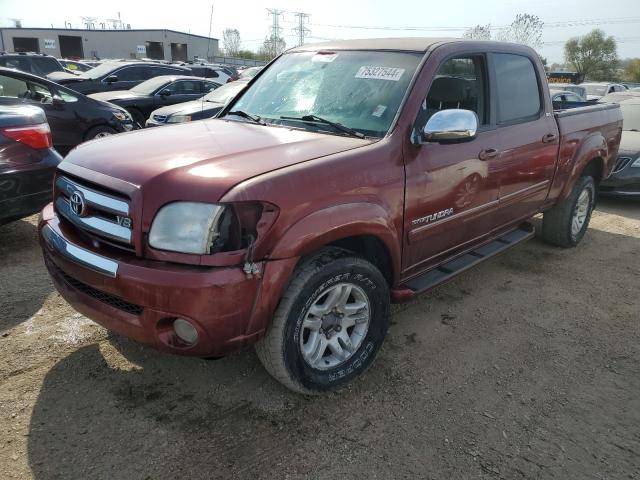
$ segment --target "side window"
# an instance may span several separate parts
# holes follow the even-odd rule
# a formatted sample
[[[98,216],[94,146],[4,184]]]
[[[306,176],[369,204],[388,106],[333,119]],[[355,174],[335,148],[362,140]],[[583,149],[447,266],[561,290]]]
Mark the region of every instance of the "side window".
[[[26,59],[13,57],[14,58],[8,57],[10,58],[0,58],[0,66],[7,67],[5,68],[15,69],[27,72],[31,72],[31,69],[29,63]]]
[[[487,100],[485,91],[486,77],[485,58],[481,55],[472,55],[452,58],[444,62],[440,67],[432,83],[426,98],[427,119],[437,111],[449,109],[465,109],[473,111],[478,115],[480,124],[488,124],[488,117]]]
[[[52,72],[61,70],[60,66],[56,60],[52,58],[48,57],[33,57],[32,60],[36,70],[42,75],[46,75]]]
[[[118,81],[142,81],[152,77],[146,76],[150,73],[147,68],[136,66],[131,66],[129,67],[125,67],[114,73],[118,78]]]
[[[538,115],[541,109],[541,102],[537,76],[534,66],[530,59],[522,55],[498,53],[493,55],[495,72],[497,97],[497,123],[502,124],[521,121]]]
[[[21,99],[26,98],[29,94],[29,90],[28,86],[26,82],[15,78],[3,75],[0,75],[0,97],[5,98],[12,98]]]
[[[208,68],[206,69],[205,70],[205,77],[208,78],[217,78],[219,77],[219,73],[216,70]]]
[[[219,85],[213,82],[204,82],[204,92],[205,94],[210,92],[216,89]]]
[[[182,80],[173,83],[163,90],[170,90],[174,94],[182,95],[189,94],[196,94],[201,93],[201,88],[200,83],[202,82],[196,81],[186,80]]]
[[[576,95],[572,93],[570,94],[566,94],[565,98],[567,102],[579,102],[581,101],[579,97]]]
[[[59,96],[67,103],[72,103],[76,102],[80,99],[67,91],[59,90]]]

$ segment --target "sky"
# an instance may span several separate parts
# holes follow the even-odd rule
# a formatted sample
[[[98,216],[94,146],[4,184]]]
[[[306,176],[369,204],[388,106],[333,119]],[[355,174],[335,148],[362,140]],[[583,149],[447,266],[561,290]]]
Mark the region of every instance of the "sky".
[[[224,28],[236,28],[240,31],[243,48],[257,50],[267,34],[273,21],[266,8],[284,10],[279,20],[287,46],[295,46],[298,40],[292,30],[296,23],[295,12],[309,13],[307,43],[327,39],[414,36],[432,37],[437,36],[460,37],[468,26],[491,24],[496,34],[499,28],[509,24],[518,13],[536,14],[546,25],[543,31],[544,46],[538,51],[551,63],[563,61],[563,44],[569,37],[583,35],[595,28],[600,28],[618,40],[618,53],[620,58],[640,57],[640,0],[620,0],[610,3],[597,0],[455,0],[448,2],[437,2],[433,0],[371,0],[367,1],[329,0],[308,1],[296,0],[230,0],[209,2],[194,0],[164,1],[132,0],[111,0],[107,2],[88,2],[84,0],[0,0],[0,26],[12,26],[11,18],[21,19],[23,27],[64,27],[65,21],[71,23],[74,28],[84,28],[81,17],[97,17],[97,23],[119,16],[133,28],[173,29],[206,36],[209,32],[211,11],[213,5],[213,20],[211,24],[211,36],[221,39]]]

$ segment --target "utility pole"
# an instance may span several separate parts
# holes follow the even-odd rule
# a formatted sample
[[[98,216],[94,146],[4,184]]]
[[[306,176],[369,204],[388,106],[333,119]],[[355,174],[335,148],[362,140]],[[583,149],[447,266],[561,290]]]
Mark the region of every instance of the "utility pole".
[[[274,57],[278,54],[278,43],[281,38],[282,28],[280,25],[280,20],[284,12],[283,10],[267,8],[268,13],[272,18],[272,23],[270,29],[269,43],[271,48],[270,49]]]
[[[293,33],[298,36],[298,46],[305,43],[305,36],[312,32],[304,25],[308,22],[310,15],[308,14],[299,12],[295,12],[293,16],[297,17],[297,21],[298,25],[292,29]]]

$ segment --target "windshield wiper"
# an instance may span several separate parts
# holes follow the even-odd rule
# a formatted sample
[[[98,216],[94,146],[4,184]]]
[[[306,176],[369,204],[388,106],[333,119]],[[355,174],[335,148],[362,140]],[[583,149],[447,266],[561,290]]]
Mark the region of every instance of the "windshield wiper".
[[[251,121],[254,123],[262,125],[266,125],[266,123],[258,116],[254,116],[248,113],[241,110],[237,110],[229,112],[228,111],[227,115],[234,115],[242,117]]]
[[[306,122],[311,123],[319,123],[331,126],[336,130],[338,130],[358,138],[365,138],[365,135],[355,130],[345,126],[339,123],[333,122],[324,118],[312,114],[308,114],[300,117],[288,116],[280,116],[280,119],[285,120],[293,120]]]

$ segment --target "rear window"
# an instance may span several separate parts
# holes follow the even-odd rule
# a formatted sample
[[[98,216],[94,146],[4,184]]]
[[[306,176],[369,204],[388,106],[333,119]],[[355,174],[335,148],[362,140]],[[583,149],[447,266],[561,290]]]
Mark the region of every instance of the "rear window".
[[[496,78],[497,96],[497,120],[499,124],[504,124],[524,121],[539,114],[541,107],[540,94],[535,67],[529,58],[520,55],[499,53],[493,55]]]

